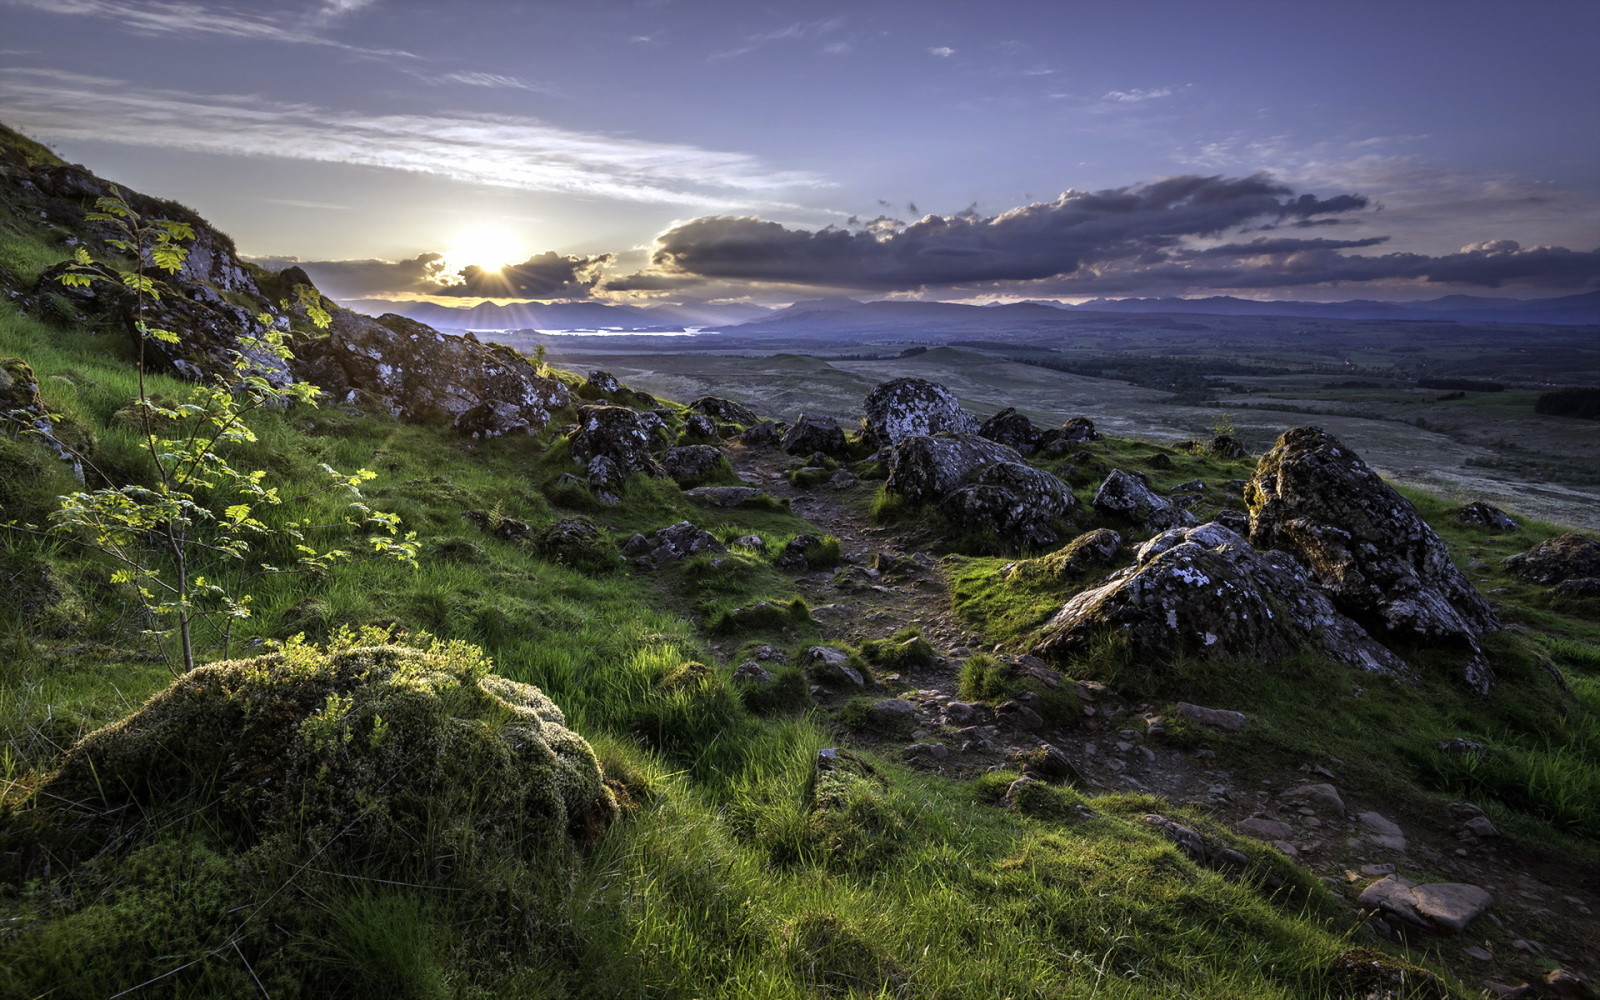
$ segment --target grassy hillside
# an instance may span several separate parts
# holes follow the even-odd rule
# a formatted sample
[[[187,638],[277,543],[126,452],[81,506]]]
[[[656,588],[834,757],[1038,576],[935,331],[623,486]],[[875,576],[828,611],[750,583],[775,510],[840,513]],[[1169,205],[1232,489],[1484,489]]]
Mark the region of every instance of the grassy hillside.
[[[871,556],[847,540],[844,566],[780,570],[777,556],[796,535],[840,531],[819,507],[835,503],[864,517],[882,470],[856,460],[856,484],[826,503],[778,478],[768,501],[728,508],[699,506],[668,480],[632,479],[620,506],[605,507],[558,477],[574,471],[560,413],[544,433],[476,441],[337,405],[255,413],[256,442],[228,447],[236,467],[262,470],[286,496],[316,487],[321,465],[378,472],[364,492],[374,508],[394,512],[424,543],[417,568],[360,557],[317,573],[263,577],[229,650],[209,644],[206,659],[253,656],[299,636],[319,644],[366,625],[420,644],[423,633],[480,647],[498,675],[539,687],[594,749],[622,813],[568,868],[554,857],[422,869],[407,848],[329,851],[332,840],[307,847],[310,859],[285,867],[249,851],[220,791],[117,815],[45,795],[64,755],[85,733],[116,722],[173,682],[134,599],[93,552],[32,530],[76,483],[34,439],[0,436],[0,636],[0,868],[0,996],[704,997],[1437,997],[1474,994],[1478,976],[1460,948],[1487,940],[1507,971],[1533,977],[1558,958],[1513,951],[1511,924],[1475,926],[1471,938],[1391,943],[1354,916],[1345,882],[1232,832],[1216,808],[1088,782],[1017,782],[1026,760],[972,757],[969,766],[931,766],[904,753],[908,738],[956,744],[950,728],[919,737],[874,729],[863,703],[818,690],[838,682],[806,663],[807,647],[840,634],[816,598]],[[1562,599],[1501,574],[1499,559],[1559,530],[1529,521],[1518,534],[1491,535],[1454,524],[1442,501],[1410,495],[1513,625],[1489,648],[1503,685],[1486,700],[1435,679],[1410,688],[1315,662],[1183,666],[1162,672],[1106,654],[1064,666],[1068,679],[1110,684],[1122,708],[1059,721],[1062,738],[1112,740],[1178,700],[1227,702],[1257,722],[1236,737],[1177,726],[1157,746],[1164,758],[1214,761],[1243,785],[1338,766],[1342,790],[1407,817],[1437,814],[1451,798],[1471,797],[1503,831],[1503,845],[1471,863],[1564,872],[1571,890],[1594,902],[1600,818],[1600,626],[1594,599]],[[0,300],[0,356],[26,359],[62,435],[91,459],[90,486],[149,477],[128,405],[137,388],[125,331],[49,322]],[[952,592],[928,591],[929,619],[949,614],[986,645],[1011,649],[1085,581],[1001,584],[1006,559],[955,553],[938,570]],[[1251,467],[1115,438],[1086,446],[1099,463],[1143,471],[1161,489],[1198,476],[1219,485]],[[650,571],[615,558],[622,541],[688,518],[731,547]],[[0,218],[0,261],[23,286],[64,254],[63,231]],[[879,646],[850,648],[871,700],[908,695],[923,653],[898,661]],[[537,529],[574,515],[595,521],[604,539],[585,551],[544,548],[507,526]],[[1157,813],[1244,857],[1242,865],[1198,863],[1146,818]],[[943,670],[971,674],[971,698],[985,698],[980,656],[943,647]],[[1434,743],[1459,736],[1488,746],[1484,758],[1442,759]],[[770,652],[770,683],[735,678],[734,667]],[[1547,942],[1569,948],[1584,921],[1553,922]],[[1442,856],[1403,873],[1437,878],[1455,862]],[[154,375],[150,392],[181,399],[185,385]],[[434,856],[435,831],[416,830],[416,856]],[[883,639],[914,623],[887,619],[872,626]],[[669,402],[669,430],[681,433],[685,408]],[[339,509],[328,499],[312,519],[335,524]]]

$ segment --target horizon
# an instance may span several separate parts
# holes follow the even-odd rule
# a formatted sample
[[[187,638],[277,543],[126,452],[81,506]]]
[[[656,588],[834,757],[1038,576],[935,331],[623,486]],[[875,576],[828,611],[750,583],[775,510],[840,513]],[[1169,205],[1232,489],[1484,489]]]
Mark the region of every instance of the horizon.
[[[1239,1],[1203,11],[1167,2],[1113,11],[1003,3],[977,10],[955,3],[814,4],[799,21],[782,10],[721,2],[515,6],[332,0],[257,10],[240,4],[154,0],[2,0],[9,28],[0,81],[0,119],[117,183],[193,206],[266,267],[301,266],[331,297],[445,304],[583,302],[637,306],[709,301],[781,306],[821,297],[985,303],[1229,296],[1252,301],[1423,301],[1461,294],[1483,298],[1554,299],[1600,288],[1600,128],[1600,74],[1586,42],[1600,32],[1600,5],[1558,0],[1518,10],[1512,31],[1487,3],[1350,4],[1333,26],[1312,9]]]

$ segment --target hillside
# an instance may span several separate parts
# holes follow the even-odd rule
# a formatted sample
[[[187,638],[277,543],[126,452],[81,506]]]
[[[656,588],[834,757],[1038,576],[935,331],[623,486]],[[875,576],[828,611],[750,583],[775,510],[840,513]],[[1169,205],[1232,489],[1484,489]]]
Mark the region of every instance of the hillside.
[[[1405,998],[1585,995],[1600,973],[1600,543],[1553,525],[1390,487],[1331,435],[1292,429],[1255,455],[1225,432],[1165,445],[1117,437],[1084,418],[1044,427],[1011,410],[976,419],[948,389],[890,371],[847,412],[786,393],[766,417],[714,391],[680,402],[390,314],[371,319],[325,300],[302,273],[259,270],[189,209],[122,192],[140,218],[188,222],[187,257],[153,300],[108,284],[62,285],[73,252],[131,270],[104,222],[84,222],[110,184],[0,130],[0,413],[1,593],[0,996],[941,997]],[[162,496],[150,443],[193,441],[227,402],[271,397],[212,447],[246,481],[249,534],[222,475],[189,487],[205,514],[170,509],[119,538],[132,559],[173,581],[172,525],[186,519],[246,545],[193,550],[240,601],[196,622],[197,670],[184,672],[158,614],[106,557],[105,535],[48,530],[63,495]],[[813,379],[829,369],[815,359],[774,356],[771,370]],[[272,396],[311,382],[321,405]],[[174,331],[175,344],[140,338],[137,322]],[[330,489],[327,469],[374,478]]]

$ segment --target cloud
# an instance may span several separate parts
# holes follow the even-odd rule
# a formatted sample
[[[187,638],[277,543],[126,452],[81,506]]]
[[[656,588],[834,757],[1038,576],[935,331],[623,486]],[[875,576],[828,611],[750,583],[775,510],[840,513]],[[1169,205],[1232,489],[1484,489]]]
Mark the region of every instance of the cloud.
[[[1367,210],[1369,199],[1353,193],[1324,197],[1297,193],[1265,174],[1240,178],[1179,176],[1141,185],[1093,192],[1068,192],[1052,202],[1031,204],[988,217],[972,212],[927,216],[910,224],[884,216],[852,227],[802,231],[751,216],[707,216],[678,225],[658,237],[648,272],[607,283],[606,288],[645,288],[650,275],[904,293],[941,289],[1066,296],[1111,293],[1185,292],[1370,282],[1576,290],[1600,284],[1600,251],[1576,251],[1559,247],[1525,248],[1510,240],[1483,241],[1442,256],[1411,253],[1362,254],[1388,241],[1385,235],[1340,239],[1259,236],[1247,241],[1228,237],[1279,222],[1295,226]]]
[[[534,92],[551,93],[554,89],[547,85],[527,81],[517,76],[476,71],[456,71],[435,75],[415,74],[427,82],[438,84],[458,84],[485,88],[522,90]]]
[[[143,88],[125,81],[43,69],[0,69],[0,97],[6,102],[8,123],[46,141],[82,140],[230,155],[292,158],[403,170],[500,187],[641,202],[684,205],[707,210],[747,209],[755,202],[783,206],[775,197],[789,190],[829,186],[813,173],[771,170],[750,155],[570,130],[531,117],[504,115],[361,114],[308,104],[280,104],[256,96],[202,95]]]
[[[548,251],[532,256],[525,262],[493,271],[470,265],[460,272],[460,283],[442,286],[429,294],[472,297],[544,299],[589,297],[602,274],[602,266],[614,259],[612,254],[589,256],[565,256]]]
[[[947,46],[939,46],[928,49],[929,54],[942,58],[947,58],[954,55],[956,50]]]
[[[833,34],[845,25],[846,19],[841,16],[811,21],[794,22],[774,30],[747,36],[742,45],[733,49],[713,54],[712,59],[731,58],[750,53],[774,42],[797,41],[821,39]],[[832,54],[841,54],[849,49],[848,40],[836,40],[824,45],[824,50]]]
[[[8,0],[12,4],[64,16],[94,17],[116,22],[132,33],[147,35],[208,35],[239,39],[325,46],[367,56],[417,58],[405,50],[375,49],[344,43],[311,29],[337,17],[368,5],[373,0],[329,0],[304,24],[287,24],[275,15],[282,12],[276,5],[263,5],[262,11],[222,5],[209,5],[183,0]]]
[[[360,260],[308,261],[293,257],[265,257],[251,258],[254,262],[270,270],[280,270],[289,266],[298,266],[306,272],[321,291],[337,300],[419,294],[440,286],[445,270],[442,253],[423,253],[413,258],[397,261],[370,259]]]
[[[530,299],[589,298],[602,277],[604,266],[614,260],[614,255],[566,256],[551,251],[530,256],[529,260],[494,271],[473,265],[450,273],[443,254],[430,251],[402,261],[376,260],[308,261],[293,257],[252,258],[257,263],[274,271],[296,265],[306,272],[321,291],[338,300],[424,296]]]
[[[1174,91],[1170,88],[1160,88],[1158,89],[1135,89],[1127,91],[1110,91],[1102,96],[1102,100],[1120,103],[1137,103],[1171,96]]]

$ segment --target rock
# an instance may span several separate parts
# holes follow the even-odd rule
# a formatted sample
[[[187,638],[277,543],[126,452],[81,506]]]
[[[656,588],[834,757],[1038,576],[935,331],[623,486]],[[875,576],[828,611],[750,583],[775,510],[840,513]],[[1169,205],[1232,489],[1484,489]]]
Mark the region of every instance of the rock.
[[[900,698],[888,698],[875,700],[868,708],[868,717],[874,725],[888,729],[902,727],[908,730],[915,727],[906,724],[914,722],[917,711],[916,706],[908,700]]]
[[[1177,714],[1209,726],[1231,732],[1241,731],[1246,724],[1247,718],[1244,713],[1230,710],[1223,710],[1204,707],[1181,701],[1176,706]]]
[[[993,415],[980,426],[977,432],[980,436],[1012,448],[1025,455],[1033,452],[1038,446],[1039,432],[1027,417],[1009,406]]]
[[[867,681],[861,671],[851,663],[849,653],[837,647],[817,645],[806,648],[805,658],[814,673],[823,678],[843,680],[857,687],[864,687]]]
[[[1115,469],[1106,477],[1092,501],[1093,508],[1102,513],[1123,518],[1156,531],[1195,524],[1193,516],[1152,491],[1137,477],[1121,469]]]
[[[1062,425],[1058,430],[1059,439],[1068,443],[1085,443],[1097,440],[1099,436],[1092,419],[1080,416],[1071,418]]]
[[[1171,493],[1203,493],[1205,489],[1205,482],[1199,479],[1195,479],[1178,484],[1172,487]]]
[[[1499,628],[1494,611],[1451,560],[1447,547],[1411,505],[1354,454],[1320,428],[1302,427],[1285,432],[1271,451],[1263,456],[1245,490],[1251,523],[1251,540],[1257,547],[1282,549],[1303,560],[1340,609],[1376,635],[1392,636],[1427,646],[1452,645],[1464,654],[1463,677],[1474,690],[1486,694],[1493,685],[1493,674],[1478,644],[1479,634]]]
[[[614,400],[624,393],[624,386],[609,372],[602,370],[596,370],[589,373],[585,382],[578,390],[578,396],[587,399]]]
[[[734,670],[732,675],[734,679],[763,685],[767,685],[773,682],[773,675],[758,663],[751,661],[739,665]]]
[[[1454,517],[1461,523],[1494,531],[1511,531],[1520,530],[1519,524],[1501,509],[1481,501],[1475,501],[1458,508],[1454,513]]]
[[[723,508],[735,508],[767,495],[764,491],[754,487],[738,486],[703,486],[685,490],[683,494],[700,505]],[[760,536],[746,536],[756,538],[759,542]],[[737,541],[743,545],[744,538]]]
[[[1595,1000],[1596,993],[1582,978],[1567,970],[1558,968],[1550,971],[1543,977],[1542,984],[1544,995],[1552,1000]]]
[[[1030,750],[1020,750],[1014,755],[1017,762],[1027,771],[1047,781],[1082,784],[1084,780],[1082,775],[1068,757],[1060,748],[1048,743],[1042,743]]]
[[[425,325],[391,313],[374,320],[336,307],[327,334],[294,341],[293,375],[323,388],[326,401],[377,408],[391,416],[407,422],[450,421],[461,434],[482,438],[515,432],[535,433],[548,425],[551,411],[570,404],[571,394],[561,382],[539,375],[533,364],[510,348],[443,334]]]
[[[1156,830],[1174,843],[1190,859],[1204,867],[1235,873],[1242,872],[1249,867],[1248,858],[1241,852],[1158,814],[1147,814],[1142,817],[1142,821]]]
[[[915,506],[935,503],[971,480],[986,466],[1005,463],[1024,465],[1021,456],[1011,449],[974,435],[960,435],[947,437],[915,436],[904,438],[891,450],[888,462],[889,470],[885,488]]]
[[[916,759],[922,757],[927,757],[937,760],[943,760],[949,757],[950,749],[941,743],[920,742],[908,745],[905,749],[905,755],[907,759]]]
[[[737,402],[723,398],[708,395],[697,398],[688,405],[689,410],[708,416],[719,422],[736,424],[748,426],[757,424],[760,419],[757,413],[749,407]]]
[[[829,416],[802,413],[794,424],[783,436],[779,446],[783,452],[794,455],[808,455],[818,452],[830,457],[842,457],[848,452],[844,434],[835,419]]]
[[[1503,563],[1507,571],[1522,578],[1543,584],[1556,584],[1570,579],[1600,577],[1600,540],[1582,534],[1570,533],[1546,540],[1526,551],[1506,558]]]
[[[1043,546],[1060,540],[1055,524],[1074,510],[1078,502],[1069,487],[1056,477],[1024,464],[1005,462],[985,466],[978,470],[970,483],[951,492],[939,502],[939,507],[951,523],[971,532],[990,533],[1011,544]]]
[[[765,662],[788,663],[788,655],[784,650],[770,644],[760,644],[752,649],[750,654],[755,660]]]
[[[1042,577],[1064,580],[1075,578],[1093,568],[1106,566],[1114,561],[1122,543],[1122,536],[1112,529],[1101,528],[1079,535],[1058,550],[1036,559],[1015,563],[1007,574],[1007,579],[1026,579]]]
[[[638,412],[624,407],[596,405],[586,405],[579,408],[579,425],[568,437],[574,458],[587,468],[589,482],[597,497],[614,504],[618,502],[627,476],[637,474],[660,478],[666,475],[651,453],[652,436]]]
[[[1257,839],[1267,841],[1291,841],[1294,834],[1294,829],[1284,822],[1264,818],[1254,817],[1235,823],[1235,830]]]
[[[739,440],[748,447],[764,447],[768,448],[777,447],[781,442],[787,430],[787,426],[773,421],[761,421],[748,428],[739,436]]]
[[[749,534],[735,538],[732,544],[759,552],[765,550],[766,546],[765,540],[761,535]],[[742,488],[707,488],[711,489],[744,489]]]
[[[1240,442],[1230,435],[1217,434],[1206,444],[1206,451],[1212,456],[1223,459],[1238,459],[1246,457],[1247,452]]]
[[[943,721],[945,725],[954,726],[963,726],[971,723],[976,716],[978,711],[974,705],[957,701],[952,701],[945,704],[943,711]]]
[[[1480,815],[1467,820],[1462,827],[1466,832],[1479,839],[1490,839],[1499,837],[1500,833],[1493,823],[1486,816]]]
[[[728,549],[712,535],[688,521],[681,521],[653,532],[646,536],[633,536],[642,541],[636,542],[631,538],[622,551],[646,568],[657,568],[671,562],[680,561],[699,552],[725,553]]]
[[[725,468],[724,455],[719,448],[709,445],[686,445],[669,449],[660,461],[660,466],[670,478],[682,486],[693,487],[714,476]]]
[[[55,424],[51,419],[39,394],[37,380],[31,367],[20,358],[0,358],[0,431],[13,435],[24,434],[35,438],[67,465],[80,483],[85,479],[82,464],[77,454],[57,436]]]
[[[824,547],[823,538],[813,534],[800,534],[791,539],[777,558],[776,563],[778,568],[793,571],[808,568],[816,558],[820,556]]]
[[[695,413],[690,413],[685,416],[682,432],[683,439],[704,441],[711,440],[720,440],[719,425],[711,418],[703,414]]]
[[[1034,731],[1043,727],[1044,721],[1037,711],[1019,701],[1007,700],[995,705],[995,712],[998,720],[1016,729],[1026,731]]]
[[[1404,853],[1407,848],[1407,839],[1402,829],[1392,821],[1375,811],[1358,813],[1357,819],[1368,832],[1368,840],[1381,848]]]
[[[1075,594],[1036,635],[1031,653],[1049,659],[1064,659],[1091,646],[1111,630],[1126,636],[1132,658],[1168,662],[1179,655],[1218,660],[1240,659],[1273,662],[1310,648],[1340,662],[1371,671],[1398,674],[1409,672],[1404,662],[1374,640],[1357,624],[1338,612],[1322,591],[1310,582],[1303,567],[1285,553],[1257,551],[1237,535],[1213,522],[1191,529],[1176,529],[1152,539],[1140,548],[1140,561]]]
[[[975,417],[961,409],[957,397],[943,386],[919,378],[901,378],[880,384],[869,393],[864,402],[863,437],[877,447],[895,446],[908,437],[944,434],[976,434],[980,429]]]
[[[585,517],[567,517],[556,521],[534,534],[531,540],[534,548],[547,558],[581,570],[598,571],[615,568],[620,561],[618,549],[607,533]]]
[[[1305,802],[1314,803],[1329,809],[1340,815],[1345,813],[1345,805],[1337,790],[1333,785],[1325,783],[1302,784],[1285,791],[1279,797],[1286,802]]]

